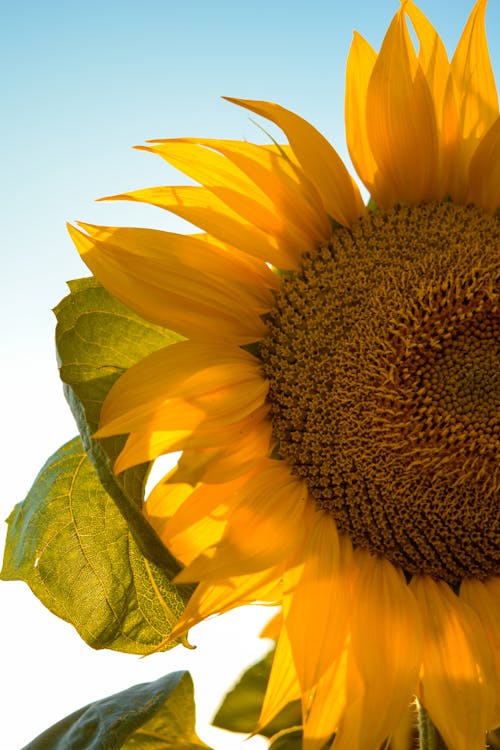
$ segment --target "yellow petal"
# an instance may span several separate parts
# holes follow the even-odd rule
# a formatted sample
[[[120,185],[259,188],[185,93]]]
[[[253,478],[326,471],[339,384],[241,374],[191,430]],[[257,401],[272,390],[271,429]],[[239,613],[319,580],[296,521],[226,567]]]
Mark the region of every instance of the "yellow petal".
[[[436,116],[438,123],[442,122],[445,92],[449,75],[449,62],[445,47],[439,35],[433,26],[412,0],[405,0],[404,10],[409,17],[417,35],[419,43],[418,61],[425,75],[435,106]]]
[[[424,629],[423,658],[419,692],[419,698],[445,741],[454,750],[467,750],[484,747],[486,731],[493,712],[495,685],[491,650],[485,636],[485,632],[475,612],[443,582],[435,581],[428,576],[414,576],[410,585],[416,596]]]
[[[339,722],[333,746],[337,750],[339,745],[357,750],[360,746],[360,737],[363,730],[362,723],[364,719],[363,704],[363,699],[366,688],[358,669],[356,661],[353,656],[351,645],[348,639],[345,650],[344,684],[341,695],[345,708]]]
[[[84,260],[94,274],[112,294],[144,317],[167,328],[172,328],[185,336],[202,338],[207,336],[237,343],[251,343],[264,335],[266,329],[259,315],[273,306],[273,298],[270,290],[266,290],[239,260],[228,253],[196,237],[146,229],[96,227],[82,224],[90,236],[71,228],[71,234]]]
[[[489,55],[485,29],[485,15],[487,0],[478,0],[470,15],[451,62],[452,77],[458,106],[460,129],[460,171],[456,191],[452,198],[458,202],[463,202],[466,196],[468,169],[473,154],[481,138],[492,125],[498,116],[498,100],[494,76]]]
[[[250,575],[228,578],[218,583],[200,583],[192,595],[184,612],[170,635],[169,640],[174,640],[198,623],[212,615],[224,613],[236,607],[254,603],[273,604],[278,603],[282,590],[280,580],[282,573],[282,567],[264,570]]]
[[[198,378],[198,391],[193,397],[165,398],[162,402],[156,393],[154,401],[147,384],[143,385],[139,380],[141,371],[132,371],[135,367],[128,371],[130,378],[106,398],[102,426],[94,436],[98,438],[107,437],[111,435],[133,432],[181,430],[214,429],[237,422],[259,409],[264,402],[267,391],[267,384],[248,374],[248,378],[233,370],[235,381],[231,384],[223,384],[218,390],[206,385]],[[122,398],[130,398],[129,403],[123,403]],[[111,414],[116,414],[116,418],[111,418]]]
[[[211,148],[206,148],[202,143],[187,139],[159,141],[147,149],[160,155],[170,163],[188,174],[202,184],[233,212],[258,230],[278,239],[283,246],[288,248],[288,254],[297,261],[303,251],[303,236],[294,229],[294,224],[286,221],[278,207],[238,166],[221,153],[217,153]],[[213,140],[207,143],[215,144],[220,142]],[[264,154],[269,153],[263,149]]]
[[[366,100],[368,85],[377,56],[374,49],[355,31],[347,62],[345,101],[345,118],[347,143],[352,162],[358,174],[377,204],[384,205],[390,201],[390,197],[384,197],[381,186],[375,187],[378,168],[372,153],[368,137],[366,115]]]
[[[251,483],[251,473],[218,486],[201,484],[194,488],[186,484],[172,484],[170,476],[158,483],[150,494],[144,507],[145,515],[164,543],[170,550],[184,565],[188,565],[204,552],[210,557],[224,534],[230,517],[241,502],[242,493],[251,491],[261,480]]]
[[[262,422],[240,439],[231,443],[227,443],[223,449],[212,449],[210,458],[202,474],[200,474],[199,480],[210,484],[220,484],[231,480],[249,471],[257,463],[268,457],[271,451],[272,429],[272,424],[270,420]],[[181,458],[179,466],[183,463]]]
[[[282,624],[265,693],[259,718],[256,728],[256,732],[269,723],[289,702],[300,698],[300,688],[294,666],[289,639],[286,629]]]
[[[231,513],[221,540],[213,549],[207,549],[176,577],[176,582],[219,581],[225,577],[243,575],[274,566],[287,557],[301,544],[304,534],[304,515],[309,502],[305,483],[293,476],[284,462],[268,460],[243,484],[235,491],[239,502]]]
[[[369,747],[378,747],[397,725],[406,711],[416,687],[421,660],[422,636],[416,601],[405,580],[403,573],[384,558],[375,557],[366,551],[357,548],[354,554],[354,565],[356,572],[354,581],[351,628],[351,658],[355,662],[356,680],[355,696],[348,688],[346,711],[334,744],[335,750],[362,750]],[[360,691],[358,674],[363,687]]]
[[[152,524],[155,518],[161,519],[167,517],[164,525],[165,543],[168,547],[169,538],[188,533],[195,537],[195,533],[190,532],[193,526],[206,516],[218,517],[213,511],[220,508],[227,508],[230,512],[236,504],[236,492],[248,478],[241,477],[220,487],[202,484],[191,488],[183,503],[177,507],[173,513],[167,513],[170,508],[172,489],[180,485],[170,483],[168,479],[157,484],[148,498],[145,507],[145,512],[152,517]],[[203,551],[204,545],[200,543],[196,555]],[[227,515],[224,510],[223,517]]]
[[[192,434],[190,430],[178,431],[170,431],[133,432],[129,435],[125,445],[115,462],[114,467],[115,474],[118,474],[133,466],[152,461],[162,455],[174,452],[181,448],[171,447],[180,445],[188,439]]]
[[[393,730],[391,734],[391,738],[389,750],[410,750],[413,746],[414,729],[417,725],[417,720],[418,720],[415,702],[413,699],[412,702],[407,708],[401,720]]]
[[[272,220],[272,204],[263,192],[235,165],[221,154],[192,140],[166,139],[154,142],[150,145],[138,148],[159,155],[170,164],[210,190],[234,211],[243,217],[247,214],[253,217],[252,210],[256,215],[256,224]]]
[[[217,429],[205,429],[202,422],[194,432],[187,430],[181,431],[167,430],[163,431],[135,432],[129,435],[128,439],[115,464],[115,471],[119,473],[129,467],[156,459],[160,455],[180,451],[184,452],[178,463],[176,481],[189,481],[177,478],[182,474],[193,476],[193,457],[198,456],[197,462],[204,467],[203,472],[196,471],[196,480],[188,479],[191,484],[201,481],[227,481],[247,471],[246,463],[268,456],[270,443],[270,421],[266,420],[269,410],[269,405],[265,404],[238,422],[222,426]]]
[[[416,32],[419,43],[419,50],[418,61],[425,75],[433,101],[439,140],[439,187],[437,197],[442,197],[452,192],[460,134],[458,118],[459,116],[450,75],[450,67],[447,54],[443,42],[430,22],[411,0],[407,0],[403,8],[408,15]]]
[[[79,226],[83,228],[94,241],[103,245],[103,250],[111,255],[138,256],[143,260],[157,263],[159,273],[164,272],[164,265],[173,270],[189,268],[189,272],[196,278],[202,273],[206,284],[213,284],[222,276],[230,285],[241,286],[241,294],[258,296],[259,304],[266,310],[272,297],[268,290],[270,286],[274,286],[274,275],[267,269],[266,264],[250,258],[245,254],[238,251],[203,233],[193,234],[177,234],[153,229],[98,226],[79,222]],[[230,288],[227,293],[237,297],[239,292]]]
[[[265,638],[270,639],[276,641],[278,640],[283,622],[281,609],[278,613],[271,618],[261,631],[259,635],[260,638]]]
[[[485,211],[492,214],[500,207],[500,117],[497,117],[494,123],[486,133],[474,153],[470,163],[468,201],[473,202]]]
[[[313,247],[318,243],[328,240],[331,234],[331,225],[316,189],[300,169],[288,159],[267,149],[250,144],[240,143],[232,143],[220,147],[224,154],[233,161],[255,181],[273,202],[277,216],[282,217],[283,225],[296,225],[307,247]]]
[[[336,729],[345,710],[346,700],[346,680],[348,651],[346,647],[321,678],[316,686],[311,692],[311,696],[305,695],[303,702],[306,708],[303,729],[304,735],[303,750],[322,750],[328,740]]]
[[[438,139],[435,112],[428,84],[416,56],[407,28],[402,8],[394,18],[386,34],[369,82],[367,92],[367,126],[370,146],[380,172],[380,182],[384,184],[384,209],[397,202],[412,204],[438,197]]]
[[[200,555],[200,549],[209,549],[219,543],[226,529],[230,512],[230,508],[219,501],[206,516],[202,516],[190,526],[189,532],[173,536],[170,531],[170,527],[167,523],[161,537],[165,544],[173,555],[186,566],[191,564]]]
[[[331,225],[316,189],[300,169],[284,155],[268,148],[245,142],[209,139],[196,139],[196,143],[217,150],[244,172],[266,195],[272,203],[273,209],[276,218],[278,232],[285,233],[291,226],[295,226],[299,232],[296,237],[302,236],[304,243],[313,244],[329,239],[331,232]],[[194,139],[181,139],[175,142],[192,142]]]
[[[209,449],[196,449],[190,450],[184,449],[173,472],[172,481],[176,482],[187,483],[194,486],[203,481],[204,476],[209,469],[213,461],[217,461],[219,453],[216,447]],[[203,423],[189,436],[194,438],[203,434],[212,434],[214,431],[210,430],[206,433],[203,431]],[[236,478],[241,474],[236,473],[231,479]]]
[[[242,349],[207,345],[190,341],[185,341],[157,351],[145,358],[125,372],[112,387],[104,403],[101,414],[101,429],[95,434],[99,437],[136,431],[141,432],[160,430],[192,430],[203,422],[207,429],[213,429],[238,422],[262,406],[268,389],[268,384],[263,380],[258,361]]]
[[[359,191],[337,153],[324,137],[310,124],[290,111],[274,103],[259,101],[253,101],[226,97],[227,100],[244,107],[272,121],[283,130],[305,174],[315,186],[322,200],[325,210],[331,217],[344,226],[348,226],[365,213],[365,209]]]
[[[251,256],[270,263],[281,269],[294,269],[298,267],[298,261],[280,239],[265,232],[253,223],[245,220],[214,194],[205,188],[190,186],[159,186],[108,197],[106,200],[129,200],[148,203],[165,209],[208,232],[214,237]]]
[[[228,483],[217,493],[210,486],[202,485],[194,489],[187,484],[173,484],[163,481],[155,486],[148,498],[143,511],[149,522],[155,529],[165,545],[184,565],[188,565],[206,548],[217,544],[222,536],[231,510],[231,497],[237,488],[237,483]],[[182,501],[176,509],[174,505]]]
[[[171,518],[185,503],[195,490],[192,486],[185,484],[177,484],[169,483],[165,478],[157,484],[149,494],[143,509],[144,514],[148,520],[154,527],[160,537],[162,536],[162,530]]]
[[[464,601],[474,610],[482,624],[491,647],[494,662],[496,677],[496,703],[493,716],[488,726],[489,730],[500,725],[500,577],[493,577],[482,581],[471,579],[464,579],[461,584],[460,591],[460,598]]]
[[[341,652],[346,637],[349,612],[349,598],[348,594],[351,559],[351,544],[347,538],[338,534],[335,522],[329,514],[322,512],[315,512],[308,524],[305,548],[303,555],[304,566],[302,575],[294,590],[289,612],[284,617],[291,643],[296,669],[303,692],[312,689]]]

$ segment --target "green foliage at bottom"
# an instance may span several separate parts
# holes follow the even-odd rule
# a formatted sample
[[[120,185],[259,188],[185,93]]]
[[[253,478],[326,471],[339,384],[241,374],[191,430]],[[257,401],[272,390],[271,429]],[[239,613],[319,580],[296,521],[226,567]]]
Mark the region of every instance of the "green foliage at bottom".
[[[131,750],[211,750],[208,746],[199,739],[194,730],[195,720],[192,680],[188,672],[181,671],[169,674],[153,682],[140,684],[90,704],[76,711],[48,729],[28,744],[23,750]]]
[[[215,726],[231,731],[248,733],[253,732],[257,724],[271,668],[274,652],[274,648],[260,661],[249,668],[242,676],[239,681],[226,695],[213,720]],[[268,737],[272,737],[281,731],[300,726],[302,720],[300,702],[295,701],[288,704],[260,733]]]

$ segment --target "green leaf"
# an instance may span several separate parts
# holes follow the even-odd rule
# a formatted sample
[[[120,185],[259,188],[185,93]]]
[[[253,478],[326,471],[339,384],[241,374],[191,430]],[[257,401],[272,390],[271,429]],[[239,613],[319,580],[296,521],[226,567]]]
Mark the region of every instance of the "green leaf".
[[[302,750],[303,736],[301,729],[293,728],[281,732],[274,738],[269,747],[269,750]]]
[[[181,336],[144,320],[110,295],[95,279],[91,277],[69,282],[70,293],[55,309],[57,320],[56,341],[61,377],[65,385],[66,396],[78,426],[85,449],[105,489],[114,501],[130,527],[138,545],[146,557],[165,569],[170,579],[180,570],[179,564],[167,550],[141,513],[145,485],[150,466],[146,464],[128,469],[117,476],[113,472],[113,465],[127,438],[122,436],[96,441],[91,438],[98,426],[102,404],[111,387],[121,374],[152,352],[181,340]]]
[[[254,731],[258,720],[271,668],[274,652],[274,648],[260,661],[249,668],[242,676],[239,681],[226,695],[213,720],[215,726],[232,731],[249,733]],[[300,702],[295,701],[288,704],[260,733],[269,738],[282,730],[300,725],[302,721]]]
[[[126,522],[113,501],[103,488],[82,446],[80,439],[76,438],[65,445],[50,458],[41,471],[26,499],[15,507],[8,521],[9,527],[1,577],[5,580],[24,580],[34,593],[53,613],[72,624],[90,646],[140,654],[168,648],[163,643],[183,610],[189,591],[172,584],[163,570],[142,554]]]
[[[192,680],[188,672],[181,671],[167,675],[153,682],[136,685],[128,689],[83,707],[51,727],[28,744],[23,750],[68,750],[72,748],[80,750],[167,750],[211,750],[197,736],[194,730],[195,722]]]

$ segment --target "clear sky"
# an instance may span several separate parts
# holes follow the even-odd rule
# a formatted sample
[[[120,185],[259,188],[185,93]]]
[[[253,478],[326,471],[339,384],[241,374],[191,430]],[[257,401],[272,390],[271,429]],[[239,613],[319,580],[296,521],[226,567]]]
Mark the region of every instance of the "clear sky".
[[[5,518],[16,501],[22,500],[45,459],[76,432],[57,377],[53,341],[54,319],[50,310],[66,293],[65,280],[88,274],[66,234],[65,221],[79,219],[102,224],[146,225],[178,231],[182,224],[160,210],[132,204],[94,204],[95,198],[146,186],[181,183],[184,179],[158,159],[130,148],[149,138],[199,135],[262,141],[263,137],[246,112],[219,99],[223,95],[274,100],[304,116],[319,128],[345,157],[343,117],[344,72],[348,48],[355,28],[377,48],[398,4],[397,0],[322,0],[237,3],[232,0],[141,0],[89,0],[79,3],[56,0],[19,0],[0,3],[0,93],[3,113],[0,123],[3,287],[1,295],[3,363],[0,374],[3,400],[1,516]],[[213,621],[191,638],[200,646],[194,654],[180,649],[143,660],[114,653],[94,652],[79,640],[72,628],[48,613],[23,584],[0,584],[2,671],[2,750],[17,750],[45,727],[91,700],[182,667],[191,668],[198,688],[204,721],[244,664],[257,658],[268,646],[254,637],[268,615],[256,609],[251,617],[229,616]],[[453,50],[472,5],[471,0],[421,0],[419,5],[440,31],[449,51]],[[491,51],[498,80],[499,58],[500,0],[490,0],[487,18]],[[218,750],[240,747],[255,750],[266,746],[258,737],[245,743],[201,732]]]

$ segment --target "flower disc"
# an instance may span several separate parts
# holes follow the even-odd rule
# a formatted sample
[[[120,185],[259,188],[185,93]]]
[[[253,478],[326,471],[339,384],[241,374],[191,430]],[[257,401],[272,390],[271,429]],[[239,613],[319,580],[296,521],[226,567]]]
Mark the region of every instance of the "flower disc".
[[[483,578],[500,573],[498,545],[499,431],[499,220],[472,206],[462,207],[447,202],[416,205],[367,215],[350,228],[338,228],[329,243],[304,256],[301,271],[285,276],[268,320],[268,334],[261,347],[264,372],[270,383],[273,427],[281,455],[306,482],[317,506],[332,513],[340,530],[349,534],[355,544],[385,557],[409,573],[425,573],[453,584],[465,577]]]

